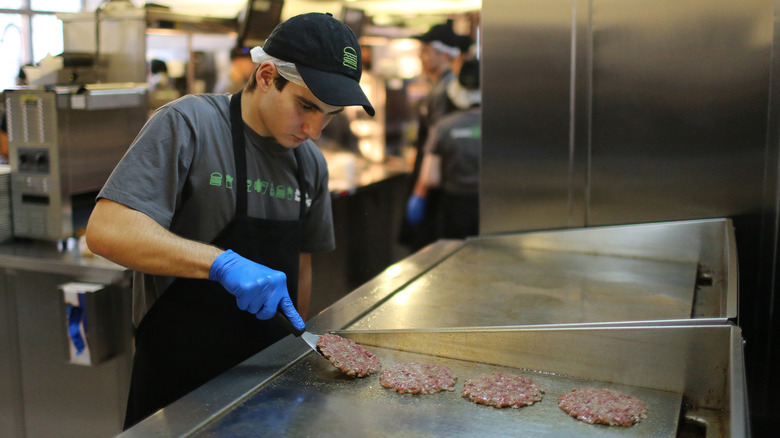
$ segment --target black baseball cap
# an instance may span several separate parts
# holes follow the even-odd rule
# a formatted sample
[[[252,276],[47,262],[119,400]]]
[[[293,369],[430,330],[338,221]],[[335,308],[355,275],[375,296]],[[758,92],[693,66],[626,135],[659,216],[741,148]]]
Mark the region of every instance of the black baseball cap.
[[[437,41],[449,47],[460,50],[463,43],[461,37],[455,33],[450,24],[438,24],[433,26],[425,33],[414,37],[416,39],[426,43]]]
[[[324,103],[335,106],[361,105],[370,116],[374,116],[375,111],[359,84],[362,73],[362,58],[360,46],[353,32],[345,25],[330,14],[320,13],[306,13],[291,18],[279,24],[268,37],[263,46],[263,51],[272,56],[282,60],[294,63],[304,82],[314,95]]]

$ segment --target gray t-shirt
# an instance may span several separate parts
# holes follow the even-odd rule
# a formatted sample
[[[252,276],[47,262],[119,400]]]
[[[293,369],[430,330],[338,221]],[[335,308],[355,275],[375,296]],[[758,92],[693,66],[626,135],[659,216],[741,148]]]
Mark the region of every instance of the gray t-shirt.
[[[236,175],[229,117],[229,95],[187,95],[160,108],[148,121],[111,175],[98,196],[120,203],[146,214],[164,227],[183,237],[204,242],[211,242],[233,217],[235,210],[235,189],[245,186],[248,193],[248,213],[251,217],[281,220],[298,219],[300,194],[296,174],[297,166],[293,150],[261,136],[245,125],[247,165],[247,181],[243,185],[234,180]],[[307,206],[301,252],[312,253],[333,250],[335,245],[327,166],[322,154],[313,142],[307,141],[298,146],[305,173],[304,177],[310,192],[305,195]],[[173,279],[134,273],[134,320],[137,324],[145,312]]]
[[[439,121],[434,132],[425,146],[426,151],[441,156],[441,185],[443,192],[460,195],[476,195],[479,191],[479,165],[481,145],[481,108],[476,107],[468,110],[463,110],[447,115]]]

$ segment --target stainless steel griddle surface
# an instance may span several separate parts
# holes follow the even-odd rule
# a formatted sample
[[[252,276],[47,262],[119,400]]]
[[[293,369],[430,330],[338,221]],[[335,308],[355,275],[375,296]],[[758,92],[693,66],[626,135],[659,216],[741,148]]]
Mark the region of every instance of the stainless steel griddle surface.
[[[449,366],[458,378],[455,391],[428,395],[397,394],[380,386],[378,375],[357,379],[344,375],[321,356],[311,353],[195,435],[201,437],[313,436],[362,437],[371,436],[433,437],[516,436],[639,437],[675,437],[682,395],[674,393],[567,377],[524,370],[424,355],[389,349],[372,347],[371,351],[378,355],[385,367],[407,361],[424,361]],[[614,388],[638,397],[646,403],[648,418],[630,428],[586,424],[570,417],[557,407],[557,397],[577,386],[593,386]],[[543,400],[534,405],[517,409],[498,409],[475,404],[460,396],[464,380],[484,373],[496,371],[520,373],[536,380],[546,392]]]
[[[467,244],[451,256],[397,292],[383,304],[349,328],[382,330],[402,327],[407,329],[422,328],[556,324],[683,319],[691,318],[697,266],[695,262],[668,261],[572,252]]]

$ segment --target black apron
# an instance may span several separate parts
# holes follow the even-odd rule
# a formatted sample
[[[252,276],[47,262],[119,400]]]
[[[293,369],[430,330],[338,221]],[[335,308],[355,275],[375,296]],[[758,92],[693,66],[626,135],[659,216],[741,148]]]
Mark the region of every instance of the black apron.
[[[238,309],[235,297],[224,289],[220,283],[208,280],[177,278],[151,307],[138,326],[135,337],[135,352],[130,391],[124,428],[128,428],[287,335],[287,331],[272,320],[260,321],[251,313]],[[247,191],[240,182],[236,187],[236,212],[232,220],[211,243],[217,246],[234,251],[244,257],[286,274],[288,290],[293,301],[297,304],[298,273],[305,201],[304,173],[299,151],[294,149],[298,169],[297,176],[301,197],[299,219],[286,221],[252,218],[247,215]],[[239,92],[232,96],[230,104],[231,129],[237,177],[238,182],[247,181],[245,144]]]

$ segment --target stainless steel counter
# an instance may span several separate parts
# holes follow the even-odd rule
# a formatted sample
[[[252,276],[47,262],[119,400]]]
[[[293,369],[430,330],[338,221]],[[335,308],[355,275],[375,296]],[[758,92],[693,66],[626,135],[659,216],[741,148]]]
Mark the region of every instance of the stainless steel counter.
[[[0,266],[9,269],[19,269],[36,272],[57,273],[82,276],[83,281],[93,281],[112,282],[120,280],[126,276],[127,269],[101,257],[83,255],[77,250],[78,243],[74,240],[64,244],[72,247],[65,250],[58,249],[58,244],[54,242],[27,240],[19,240],[0,245]]]
[[[415,357],[450,364],[463,380],[479,370],[507,367],[536,375],[549,389],[541,405],[516,410],[495,410],[462,401],[456,393],[417,397],[394,394],[379,387],[376,376],[357,381],[343,377],[298,339],[289,336],[127,431],[121,436],[250,436],[264,433],[405,436],[471,435],[479,431],[527,427],[541,435],[557,435],[562,426],[576,435],[594,430],[563,415],[550,422],[558,413],[554,401],[565,387],[584,382],[617,387],[645,396],[653,406],[652,419],[629,430],[656,436],[674,436],[676,412],[681,411],[686,424],[696,424],[706,436],[747,437],[741,333],[729,320],[736,316],[736,264],[730,220],[707,220],[510,235],[465,241],[441,241],[397,263],[310,320],[308,330],[320,333],[336,330],[375,351],[386,364]],[[564,310],[545,304],[545,318],[531,319],[526,309],[512,316],[502,300],[528,295],[539,302],[564,296]],[[610,301],[626,294],[636,296],[630,320],[624,322],[609,309]],[[590,293],[572,292],[597,278],[609,293],[584,299]],[[500,300],[466,300],[470,296],[496,292],[490,282],[505,283]],[[463,271],[484,281],[463,283]],[[556,271],[556,259],[564,260],[561,272]],[[447,319],[454,311],[464,320]],[[606,314],[619,320],[598,320]],[[667,296],[667,287],[680,291]],[[403,309],[416,317],[405,319]],[[496,269],[497,259],[506,261]],[[448,292],[462,300],[448,298]]]
[[[21,241],[0,245],[0,384],[0,437],[50,437],[77,436],[86,438],[110,436],[121,431],[129,385],[132,356],[132,336],[130,283],[128,272],[123,268],[98,257],[83,257],[76,251],[59,252],[54,243]],[[90,322],[86,342],[89,347],[89,364],[71,362],[63,284],[102,285],[99,298],[86,298],[82,309]]]

